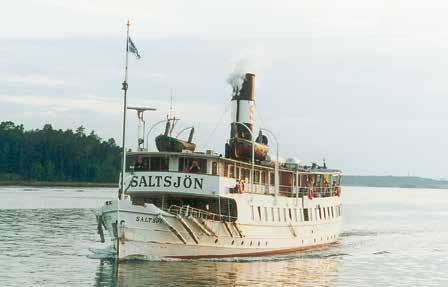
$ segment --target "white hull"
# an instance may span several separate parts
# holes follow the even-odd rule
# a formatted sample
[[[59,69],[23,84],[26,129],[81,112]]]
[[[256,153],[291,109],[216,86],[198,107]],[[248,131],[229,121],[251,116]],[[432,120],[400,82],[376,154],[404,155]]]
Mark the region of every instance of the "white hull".
[[[242,214],[237,223],[195,219],[176,216],[163,211],[151,204],[144,206],[132,205],[130,201],[124,200],[110,202],[101,209],[105,226],[118,251],[118,259],[140,256],[153,257],[189,258],[258,256],[299,251],[328,245],[337,241],[340,231],[341,217],[328,215],[329,217],[321,220],[316,210],[306,222],[302,216],[293,217],[285,216],[286,221],[282,222],[255,220]],[[294,208],[299,211],[306,207],[312,213],[318,206],[339,206],[339,197],[330,197],[328,198],[301,199],[287,198],[277,204]],[[271,199],[271,196],[257,195],[238,195],[239,201],[266,202],[266,198]],[[117,228],[113,227],[116,222],[120,223]]]

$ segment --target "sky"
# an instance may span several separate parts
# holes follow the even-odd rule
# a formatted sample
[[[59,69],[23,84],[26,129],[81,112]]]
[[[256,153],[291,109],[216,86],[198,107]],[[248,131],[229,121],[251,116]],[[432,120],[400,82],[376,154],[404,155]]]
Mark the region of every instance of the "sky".
[[[18,0],[8,2],[0,11],[0,121],[11,121],[24,124],[26,129],[40,128],[47,123],[58,129],[74,129],[82,125],[105,139],[112,137],[121,143],[122,99],[121,83],[124,77],[126,21],[131,20],[130,34],[142,57],[140,61],[130,56],[128,104],[156,107],[158,111],[145,114],[148,127],[163,119],[169,110],[172,94],[175,114],[181,119],[176,129],[194,125],[196,129],[195,140],[200,150],[211,149],[222,153],[229,133],[231,87],[225,82],[236,66],[256,74],[256,125],[272,131],[277,138],[280,157],[293,158],[303,163],[320,162],[325,158],[329,166],[342,169],[345,174],[370,175],[409,175],[448,179],[447,159],[448,86],[445,77],[448,64],[448,1],[387,0],[295,1],[114,1]],[[132,112],[128,114],[127,143],[135,149],[137,116]],[[153,138],[164,129],[160,124],[150,134],[150,148],[154,149]],[[274,155],[277,144],[271,140],[271,150]]]

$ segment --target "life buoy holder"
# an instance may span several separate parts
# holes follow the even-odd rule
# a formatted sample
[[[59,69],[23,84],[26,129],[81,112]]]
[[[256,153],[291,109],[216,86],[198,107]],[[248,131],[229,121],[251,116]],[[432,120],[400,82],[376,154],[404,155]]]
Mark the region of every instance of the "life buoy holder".
[[[307,194],[309,199],[312,200],[314,196],[313,192],[313,188],[312,187],[308,187],[307,190]]]

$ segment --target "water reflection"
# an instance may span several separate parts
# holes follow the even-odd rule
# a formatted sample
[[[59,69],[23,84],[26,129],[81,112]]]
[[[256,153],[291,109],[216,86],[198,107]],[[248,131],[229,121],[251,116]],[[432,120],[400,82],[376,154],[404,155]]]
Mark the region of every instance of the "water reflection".
[[[252,259],[243,262],[233,261],[212,261],[208,260],[180,261],[128,261],[118,264],[114,261],[102,260],[99,265],[96,272],[96,286],[224,286],[253,286],[257,285],[280,286],[332,286],[337,278],[339,262],[338,258],[301,257],[297,256]]]

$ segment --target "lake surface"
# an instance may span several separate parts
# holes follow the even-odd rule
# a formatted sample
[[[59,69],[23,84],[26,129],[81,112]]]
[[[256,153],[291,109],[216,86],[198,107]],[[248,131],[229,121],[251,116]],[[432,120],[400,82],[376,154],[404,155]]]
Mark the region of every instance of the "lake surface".
[[[130,261],[117,265],[114,260],[93,258],[89,248],[105,248],[96,233],[96,222],[94,210],[116,194],[115,189],[81,188],[56,188],[0,187],[0,286],[248,286],[448,286],[448,190],[348,187],[343,189],[344,227],[339,243],[331,248],[309,252],[269,257],[241,259],[210,260]]]

